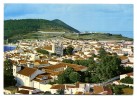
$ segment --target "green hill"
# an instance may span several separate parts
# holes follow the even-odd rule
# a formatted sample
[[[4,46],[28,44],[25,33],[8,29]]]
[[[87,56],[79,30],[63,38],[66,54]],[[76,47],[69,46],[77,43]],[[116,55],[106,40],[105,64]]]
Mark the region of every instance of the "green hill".
[[[125,37],[120,34],[116,34],[106,33],[86,33],[82,34],[64,34],[63,37],[65,38],[72,39],[77,40],[75,39],[84,40],[126,40],[133,41],[133,38],[131,38]]]
[[[21,19],[17,20],[5,20],[4,23],[4,39],[8,39],[13,37],[16,36],[20,36],[25,35],[29,33],[38,32],[36,31],[52,32],[61,32],[76,33],[74,32],[78,33],[79,31],[68,25],[60,20],[56,19],[51,21],[50,20],[38,19]]]

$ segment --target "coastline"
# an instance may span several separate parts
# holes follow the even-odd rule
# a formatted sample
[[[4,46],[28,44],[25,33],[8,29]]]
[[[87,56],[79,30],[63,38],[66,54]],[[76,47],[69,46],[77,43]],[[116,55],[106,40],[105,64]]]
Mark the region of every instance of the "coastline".
[[[15,49],[16,49],[17,46],[15,45],[4,45],[4,52],[11,51]]]
[[[15,47],[17,47],[17,45],[13,44],[4,44],[4,46]]]

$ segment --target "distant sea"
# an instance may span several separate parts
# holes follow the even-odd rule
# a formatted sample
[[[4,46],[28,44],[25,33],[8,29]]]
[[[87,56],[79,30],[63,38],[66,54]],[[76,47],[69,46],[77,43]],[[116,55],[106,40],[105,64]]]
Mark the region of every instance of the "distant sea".
[[[17,47],[15,46],[4,46],[4,52],[9,51],[11,51],[15,49]]]

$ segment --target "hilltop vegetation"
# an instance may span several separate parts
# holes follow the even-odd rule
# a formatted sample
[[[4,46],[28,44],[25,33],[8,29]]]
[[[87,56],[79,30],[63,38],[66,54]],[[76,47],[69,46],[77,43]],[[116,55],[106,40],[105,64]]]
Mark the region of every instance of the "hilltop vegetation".
[[[21,19],[17,20],[5,20],[4,23],[4,43],[6,43],[7,38],[8,40],[8,42],[16,42],[17,40],[24,39],[44,39],[56,37],[62,37],[70,39],[72,39],[77,40],[75,39],[84,40],[134,40],[131,38],[124,37],[120,34],[102,33],[86,33],[82,34],[77,30],[70,26],[60,20],[57,19],[53,20],[37,19]],[[57,33],[43,33],[45,32],[59,32]],[[78,34],[75,34],[76,33]]]
[[[56,19],[51,21],[50,20],[38,19],[20,19],[18,20],[5,20],[4,23],[4,39],[8,39],[15,36],[22,37],[22,35],[39,31],[54,32],[69,32],[73,33],[76,32],[78,33],[79,31],[66,24],[60,20]]]
[[[134,40],[131,38],[125,37],[120,34],[116,34],[106,33],[86,33],[82,34],[65,34],[64,37],[70,39],[74,39],[74,40],[78,39],[83,40]]]

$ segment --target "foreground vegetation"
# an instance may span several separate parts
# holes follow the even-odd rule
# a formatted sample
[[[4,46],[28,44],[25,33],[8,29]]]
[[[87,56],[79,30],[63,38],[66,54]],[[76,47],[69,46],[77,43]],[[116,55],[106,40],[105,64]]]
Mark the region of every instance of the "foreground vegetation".
[[[74,81],[74,82],[78,81],[82,82],[97,83],[103,82],[108,80],[109,79],[110,79],[119,75],[131,72],[133,72],[133,68],[129,67],[124,68],[126,67],[121,66],[121,61],[119,57],[115,54],[109,55],[111,54],[108,54],[102,47],[99,52],[99,55],[96,55],[99,59],[96,61],[95,62],[93,57],[92,57],[86,60],[78,60],[64,59],[63,62],[68,63],[82,65],[88,67],[88,70],[85,72],[79,72],[77,73],[81,76],[80,79]],[[59,74],[59,78],[58,81],[62,81],[58,83],[73,83],[72,81],[68,81],[70,80],[64,76],[67,74],[64,73],[60,75]],[[68,69],[70,73],[70,71],[73,71]],[[68,75],[69,77],[69,74]]]
[[[4,87],[15,86],[16,82],[13,75],[13,69],[12,71],[13,66],[12,61],[8,59],[4,61]]]

